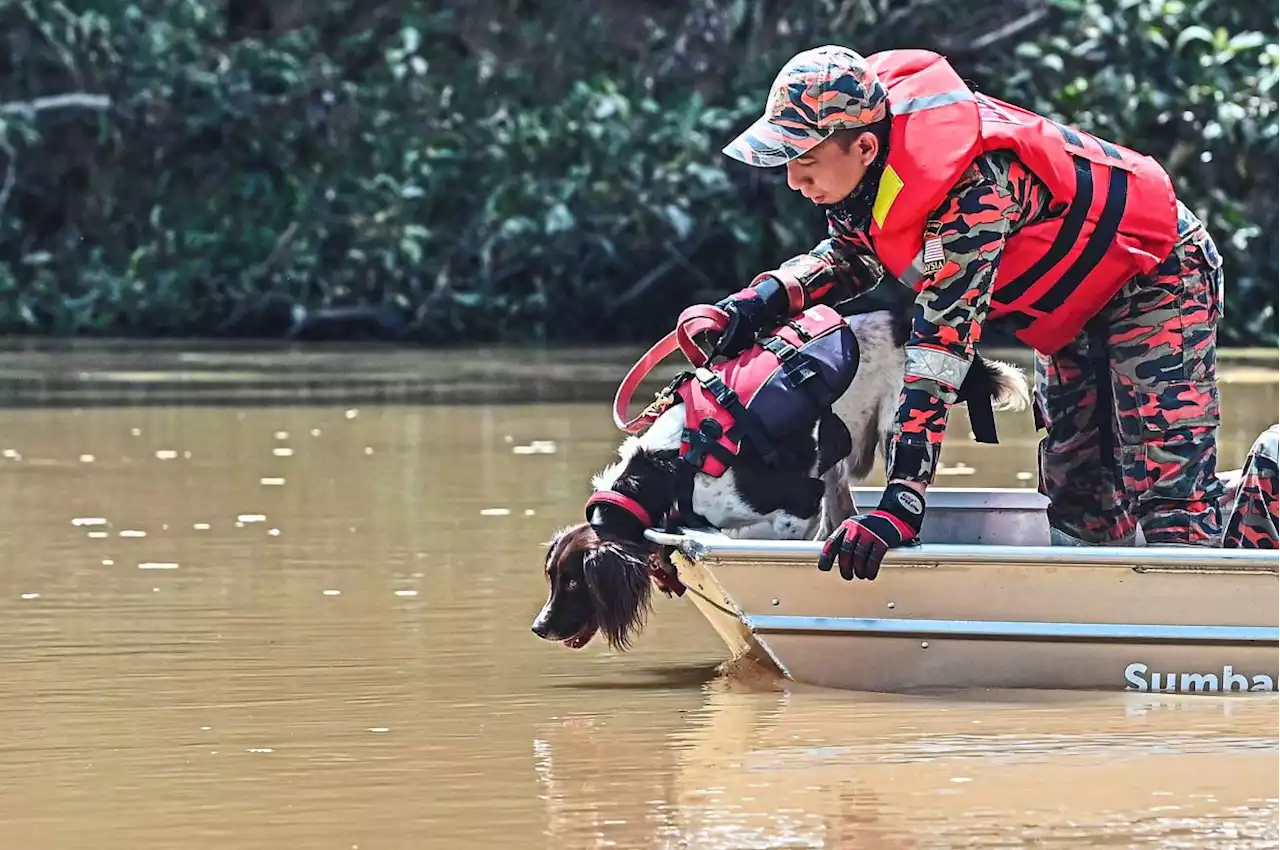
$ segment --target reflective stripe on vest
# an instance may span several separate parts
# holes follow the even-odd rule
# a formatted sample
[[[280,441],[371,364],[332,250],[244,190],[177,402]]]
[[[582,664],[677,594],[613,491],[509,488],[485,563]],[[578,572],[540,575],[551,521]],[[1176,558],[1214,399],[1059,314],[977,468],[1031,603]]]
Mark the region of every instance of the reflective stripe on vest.
[[[900,104],[890,106],[890,110],[893,115],[902,115],[975,99],[974,93],[968,89],[958,89],[933,95],[921,96],[909,99]]]

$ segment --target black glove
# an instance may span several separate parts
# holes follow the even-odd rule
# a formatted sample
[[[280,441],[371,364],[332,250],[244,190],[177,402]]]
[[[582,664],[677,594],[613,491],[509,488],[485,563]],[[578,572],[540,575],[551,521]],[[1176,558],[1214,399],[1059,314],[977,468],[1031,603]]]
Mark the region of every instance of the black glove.
[[[731,358],[740,354],[752,345],[757,334],[766,330],[771,330],[788,317],[790,307],[789,299],[784,286],[776,278],[768,277],[756,284],[716,303],[717,307],[729,314],[729,324],[714,345],[711,352],[712,356]]]
[[[889,549],[898,547],[918,537],[924,515],[925,503],[924,498],[910,488],[900,484],[890,484],[884,491],[878,509],[846,520],[828,538],[818,562],[818,568],[823,571],[830,571],[838,553],[841,576],[848,581],[857,579],[874,580],[878,574],[883,556]]]

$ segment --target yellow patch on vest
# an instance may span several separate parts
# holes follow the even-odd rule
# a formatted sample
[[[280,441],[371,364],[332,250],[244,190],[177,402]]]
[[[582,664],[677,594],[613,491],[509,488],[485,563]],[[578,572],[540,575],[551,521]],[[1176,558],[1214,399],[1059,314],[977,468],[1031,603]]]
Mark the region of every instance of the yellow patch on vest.
[[[874,221],[879,227],[883,228],[885,219],[892,205],[905,184],[892,167],[887,165],[882,174],[876,198],[873,205],[872,214]]]

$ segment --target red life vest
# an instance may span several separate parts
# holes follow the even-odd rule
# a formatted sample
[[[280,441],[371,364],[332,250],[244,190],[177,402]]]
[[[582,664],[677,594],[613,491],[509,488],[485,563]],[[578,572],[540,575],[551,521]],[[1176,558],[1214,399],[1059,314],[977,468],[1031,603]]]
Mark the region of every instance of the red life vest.
[[[860,363],[860,349],[850,324],[834,308],[819,304],[795,315],[734,358],[709,366],[707,354],[696,346],[692,336],[709,330],[724,331],[729,317],[717,308],[693,306],[682,313],[676,329],[656,344],[633,366],[619,387],[614,404],[614,423],[632,435],[647,430],[665,411],[681,402],[684,422],[679,446],[680,468],[675,497],[675,515],[684,523],[707,523],[692,507],[693,477],[698,471],[719,478],[734,464],[746,443],[768,465],[785,465],[794,461],[781,443],[801,429],[813,429],[851,384]],[[627,411],[632,395],[653,367],[676,350],[683,350],[695,371],[681,371],[640,415],[628,419]],[[585,503],[589,522],[594,506],[607,503],[623,509],[648,528],[658,519],[632,497],[609,490],[596,491]]]
[[[994,98],[972,92],[944,57],[926,50],[890,50],[867,57],[887,90],[892,117],[889,152],[874,207],[869,236],[878,259],[892,275],[915,289],[936,257],[923,252],[928,219],[976,157],[993,150],[1010,149],[1047,187],[1054,203],[1066,207],[1064,215],[1023,227],[1008,238],[994,282],[990,317],[1014,316],[1018,338],[1039,352],[1052,353],[1073,339],[1130,277],[1151,272],[1173,250],[1177,235],[1175,191],[1168,176],[1156,160]]]
[[[683,404],[685,423],[680,449],[681,458],[698,470],[716,478],[722,475],[740,451],[743,440],[749,441],[766,463],[785,462],[776,444],[800,428],[812,428],[824,412],[848,389],[860,361],[856,338],[845,319],[830,307],[817,304],[785,323],[735,358],[679,376],[672,387]]]

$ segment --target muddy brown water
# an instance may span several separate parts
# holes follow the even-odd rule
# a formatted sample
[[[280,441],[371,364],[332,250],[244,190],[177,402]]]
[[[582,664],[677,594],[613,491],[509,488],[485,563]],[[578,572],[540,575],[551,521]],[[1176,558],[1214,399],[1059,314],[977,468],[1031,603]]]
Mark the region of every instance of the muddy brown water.
[[[571,362],[535,363],[545,378],[517,377],[531,360],[492,360],[461,382],[455,357],[394,353],[128,349],[113,351],[12,350],[0,356],[0,552],[0,835],[10,848],[617,848],[1276,847],[1279,772],[1276,698],[1111,694],[968,694],[913,698],[784,687],[717,674],[723,647],[689,603],[661,598],[636,650],[620,656],[594,644],[578,653],[537,640],[528,627],[543,599],[542,544],[557,527],[577,520],[590,474],[606,462],[618,441],[604,401],[546,402],[574,394]],[[1030,487],[1034,440],[1028,416],[1000,415],[1001,447],[948,443],[945,485]],[[1223,467],[1238,465],[1253,436],[1277,418],[1275,372],[1241,367],[1224,381]],[[489,401],[473,395],[486,372],[493,376]],[[967,432],[963,410],[953,420],[953,434]],[[832,593],[857,592],[835,578]]]

